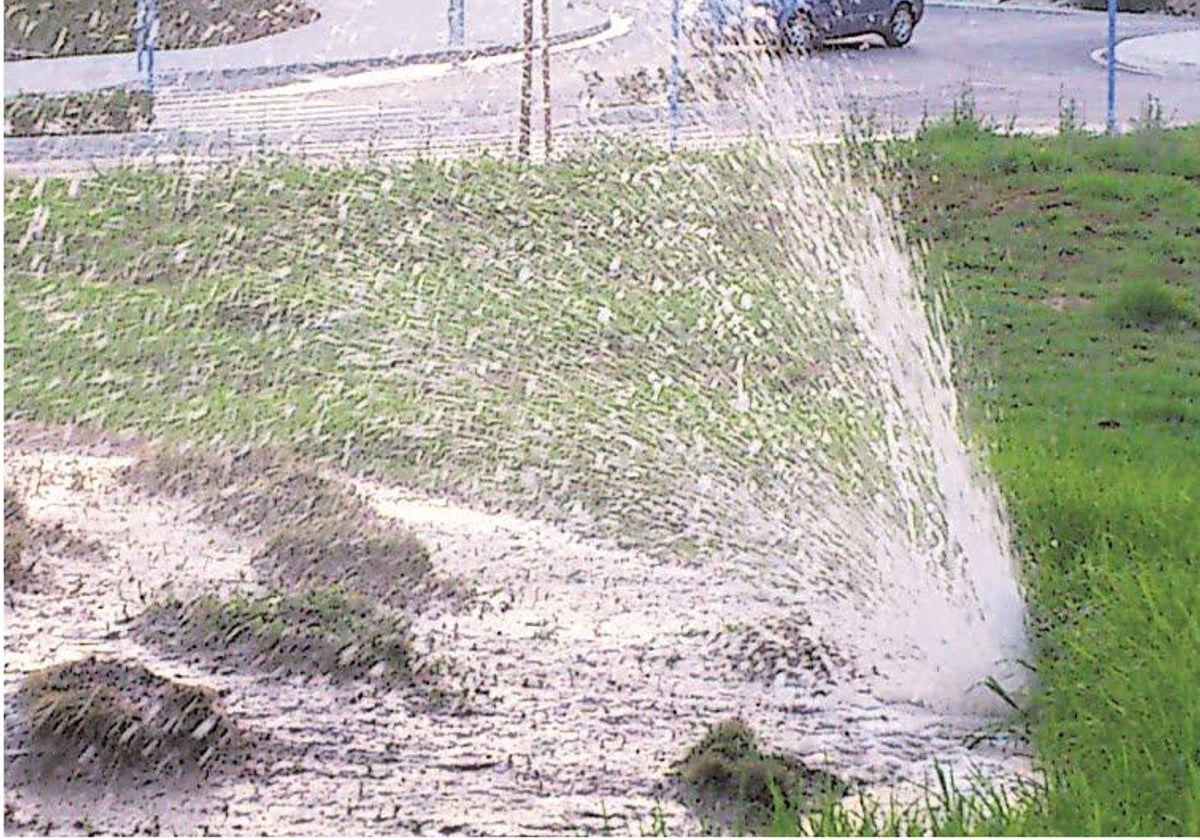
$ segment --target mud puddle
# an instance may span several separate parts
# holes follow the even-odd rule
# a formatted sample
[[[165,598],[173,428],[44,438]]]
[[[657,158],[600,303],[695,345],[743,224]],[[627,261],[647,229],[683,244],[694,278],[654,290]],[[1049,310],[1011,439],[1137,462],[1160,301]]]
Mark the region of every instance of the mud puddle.
[[[667,772],[710,722],[740,714],[776,748],[799,753],[815,766],[877,785],[925,779],[935,757],[962,779],[975,769],[1003,777],[1024,771],[1025,759],[993,746],[967,750],[962,741],[988,721],[876,701],[833,648],[799,618],[786,591],[755,586],[742,575],[665,561],[587,541],[541,523],[474,511],[380,484],[353,482],[381,515],[401,522],[427,543],[438,574],[464,580],[472,593],[464,605],[434,604],[413,619],[418,648],[447,662],[448,703],[435,703],[410,691],[206,671],[163,656],[131,639],[130,623],[165,587],[187,596],[259,586],[250,562],[258,547],[252,541],[204,523],[187,504],[138,495],[118,475],[135,458],[61,446],[8,447],[4,479],[19,489],[33,521],[58,524],[94,547],[89,552],[42,552],[36,581],[5,606],[5,683],[7,748],[19,757],[21,734],[8,703],[23,674],[95,651],[138,661],[164,676],[201,682],[221,692],[227,710],[243,727],[270,735],[273,747],[254,774],[222,776],[197,789],[52,788],[33,779],[11,778],[5,796],[9,832],[104,833],[554,834],[648,829],[658,807],[671,833],[694,833],[704,828],[681,803]]]

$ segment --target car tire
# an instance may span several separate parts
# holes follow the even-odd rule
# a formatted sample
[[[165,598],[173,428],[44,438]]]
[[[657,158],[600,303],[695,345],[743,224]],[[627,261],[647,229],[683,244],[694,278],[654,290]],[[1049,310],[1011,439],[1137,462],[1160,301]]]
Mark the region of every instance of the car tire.
[[[799,10],[787,22],[781,34],[781,45],[784,50],[801,55],[809,54],[820,48],[822,39],[819,31],[809,14]]]
[[[894,11],[885,31],[882,33],[888,46],[895,48],[903,47],[911,41],[916,25],[916,18],[913,8],[907,3],[902,3]]]

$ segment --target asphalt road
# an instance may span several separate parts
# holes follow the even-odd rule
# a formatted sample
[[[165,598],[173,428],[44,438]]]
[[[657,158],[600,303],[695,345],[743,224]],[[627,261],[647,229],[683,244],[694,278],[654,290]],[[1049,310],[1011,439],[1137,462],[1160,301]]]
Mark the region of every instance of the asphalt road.
[[[889,49],[873,38],[831,47],[812,57],[745,57],[746,66],[764,68],[778,82],[760,113],[818,118],[836,124],[853,104],[860,114],[872,113],[882,129],[913,129],[924,119],[949,113],[969,96],[978,114],[1023,129],[1055,128],[1065,107],[1074,107],[1077,119],[1092,126],[1102,125],[1105,117],[1105,71],[1090,56],[1105,40],[1105,16],[1099,13],[1061,14],[931,7],[907,49]],[[518,57],[498,57],[450,68],[400,68],[332,79],[315,79],[258,91],[221,92],[168,89],[160,97],[157,132],[145,137],[4,141],[8,166],[50,157],[111,159],[183,147],[220,155],[250,148],[290,149],[318,157],[363,154],[456,153],[468,146],[510,149],[516,136],[521,72]],[[662,138],[666,131],[665,95],[656,74],[669,63],[667,4],[656,0],[603,0],[622,24],[611,38],[559,50],[553,58],[552,113],[559,148],[570,141],[606,130]],[[1121,121],[1139,118],[1153,100],[1167,121],[1200,122],[1200,90],[1194,81],[1121,73],[1117,84]],[[746,128],[746,116],[729,101],[684,103],[684,135],[686,142],[714,142]],[[1124,15],[1121,22],[1121,38],[1196,27],[1196,22],[1159,16]],[[639,94],[629,88],[639,70],[644,68],[652,83]],[[703,58],[688,54],[683,61],[688,73],[703,75]],[[535,88],[534,117],[540,125],[541,107]]]

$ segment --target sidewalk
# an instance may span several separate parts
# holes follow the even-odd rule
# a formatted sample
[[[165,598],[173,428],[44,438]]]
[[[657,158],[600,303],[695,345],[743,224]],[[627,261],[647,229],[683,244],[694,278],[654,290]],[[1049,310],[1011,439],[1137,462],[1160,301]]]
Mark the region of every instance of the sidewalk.
[[[183,84],[206,87],[248,76],[286,78],[303,73],[340,68],[382,66],[452,60],[465,55],[492,54],[520,48],[522,24],[519,0],[465,0],[465,34],[462,46],[450,45],[448,0],[308,0],[321,16],[309,25],[250,42],[229,46],[156,52],[158,84]],[[62,93],[141,83],[133,53],[4,62],[5,97],[18,93]],[[609,14],[579,0],[551,0],[551,40],[560,43],[596,34],[609,26]]]
[[[1194,78],[1200,81],[1200,19],[1196,29],[1192,30],[1128,39],[1117,44],[1116,55],[1118,66],[1124,70],[1162,76]],[[1099,58],[1105,59],[1102,50]]]
[[[1176,78],[1200,78],[1200,19],[1186,16],[1165,16],[1171,21],[1186,25],[1194,21],[1196,28],[1122,40],[1118,43],[1116,52],[1119,69],[1129,72]],[[1105,12],[1077,9],[1058,0],[927,0],[926,8],[956,9],[973,11],[1020,12],[1056,15],[1088,15],[1104,18]],[[1101,48],[1092,52],[1092,58],[1102,64],[1107,61],[1106,50]],[[1122,13],[1119,19],[1149,17],[1154,15]]]

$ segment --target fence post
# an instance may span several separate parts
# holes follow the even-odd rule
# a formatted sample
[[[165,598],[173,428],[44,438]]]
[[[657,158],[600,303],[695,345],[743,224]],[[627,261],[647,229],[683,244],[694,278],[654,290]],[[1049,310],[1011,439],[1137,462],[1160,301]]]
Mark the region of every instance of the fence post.
[[[678,144],[680,97],[680,76],[681,4],[681,0],[672,0],[671,17],[671,61],[669,85],[669,151],[675,154]]]

